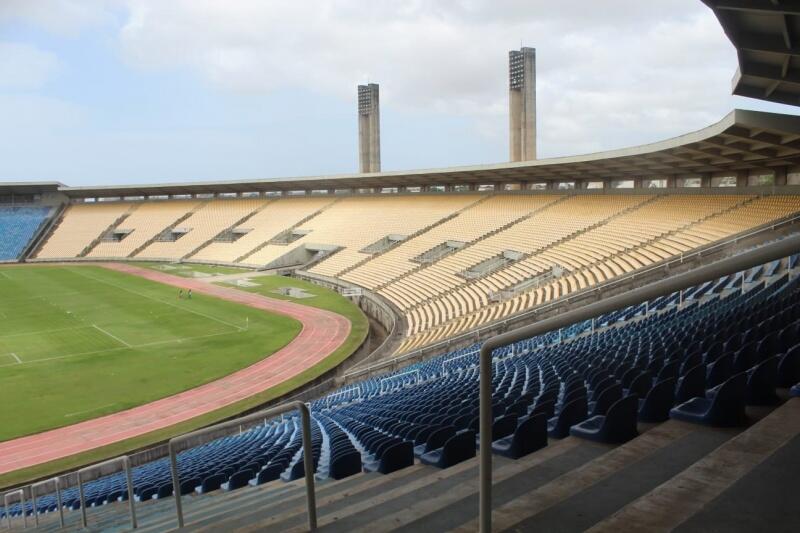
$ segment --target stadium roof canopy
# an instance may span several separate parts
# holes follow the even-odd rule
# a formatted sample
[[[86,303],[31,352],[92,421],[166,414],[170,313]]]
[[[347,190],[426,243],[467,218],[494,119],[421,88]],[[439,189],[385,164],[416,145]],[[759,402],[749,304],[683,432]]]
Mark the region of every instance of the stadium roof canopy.
[[[715,14],[738,54],[739,68],[733,80],[733,94],[755,98],[783,104],[800,105],[800,37],[800,0],[702,0]]]
[[[4,182],[0,181],[0,195],[7,195],[11,194],[16,195],[38,194],[44,192],[56,192],[61,188],[65,187],[63,183],[57,182]]]
[[[741,110],[734,110],[719,122],[704,129],[660,142],[605,152],[521,162],[422,170],[291,178],[96,187],[61,187],[60,191],[72,197],[122,197],[215,193],[344,189],[465,184],[487,184],[579,180],[594,180],[644,178],[661,178],[669,176],[692,176],[724,173],[730,175],[743,171],[800,165],[800,116]]]

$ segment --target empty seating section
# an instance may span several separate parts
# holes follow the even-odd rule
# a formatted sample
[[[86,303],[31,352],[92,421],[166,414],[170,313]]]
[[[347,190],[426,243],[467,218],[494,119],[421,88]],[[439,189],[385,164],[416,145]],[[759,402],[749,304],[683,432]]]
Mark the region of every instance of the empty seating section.
[[[462,209],[479,199],[472,195],[425,195],[418,197],[355,197],[343,199],[299,228],[310,233],[299,242],[342,246],[342,249],[312,268],[310,272],[331,276],[370,256],[360,250],[390,235],[408,236]]]
[[[38,259],[78,258],[83,252],[111,226],[131,209],[135,208],[135,204],[113,202],[115,203],[83,204],[70,205],[65,211],[57,227],[50,234],[46,241],[36,255]]]
[[[136,258],[180,259],[190,254],[199,247],[236,223],[263,205],[263,200],[255,199],[238,199],[236,200],[216,200],[205,204],[198,208],[187,218],[179,223],[175,230],[185,231],[185,234],[173,241],[165,241],[157,240],[137,254]]]
[[[263,244],[272,239],[285,230],[292,227],[330,205],[334,200],[330,198],[286,198],[279,200],[269,201],[262,209],[234,229],[246,233],[233,242],[214,242],[197,253],[190,259],[200,261],[233,262],[240,261],[245,264],[250,264],[248,254]]]
[[[725,196],[691,197],[675,195],[663,197],[643,204],[594,228],[471,283],[461,282],[461,289],[453,289],[439,298],[410,308],[407,313],[411,335],[401,347],[398,353],[411,350],[542,304],[574,291],[583,289],[718,240],[779,219],[800,211],[800,198],[794,196],[756,197],[736,195]],[[488,294],[511,286],[535,275],[554,263],[567,269],[562,276],[517,295],[511,294],[507,300],[493,304],[489,303]],[[391,285],[380,293],[392,299]],[[709,227],[715,228],[713,235],[709,233]]]
[[[153,201],[136,204],[133,212],[118,225],[114,230],[128,232],[126,236],[120,241],[103,240],[89,252],[88,257],[99,258],[123,258],[128,257],[177,221],[185,217],[199,206],[201,202],[190,200],[180,200],[176,201]]]
[[[17,260],[36,233],[51,211],[50,207],[32,207],[0,206],[0,244],[0,261],[12,261]]]
[[[742,424],[745,403],[759,403],[774,396],[776,385],[800,382],[800,278],[796,271],[787,274],[790,258],[758,270],[774,272],[743,289],[727,288],[734,275],[668,296],[610,314],[586,322],[497,349],[493,355],[492,403],[494,452],[516,458],[546,446],[549,438],[578,437],[617,443],[637,437],[637,421],[657,423],[668,416],[715,425]],[[475,456],[479,409],[478,344],[348,386],[312,403],[312,453],[317,477],[341,479],[363,470],[387,473],[420,462],[444,468]],[[290,415],[179,453],[180,489],[183,494],[235,489],[279,479],[292,480],[303,476],[301,431],[298,416]],[[135,492],[138,500],[171,497],[172,489],[168,459],[162,459],[134,468]],[[95,506],[124,499],[124,477],[117,473],[86,484],[87,504]],[[78,491],[73,487],[63,491],[65,509],[78,509]],[[37,498],[38,513],[56,510],[54,494]],[[21,506],[13,503],[7,511],[19,517]]]
[[[71,206],[37,257],[42,259],[75,258],[86,252],[87,258],[140,258],[235,263],[253,267],[298,265],[306,262],[309,273],[337,278],[372,290],[388,300],[405,315],[409,333],[397,353],[407,352],[507,317],[800,212],[800,195],[706,194],[640,194],[516,193],[320,196],[243,199],[177,200]],[[361,251],[378,243],[372,253]]]
[[[539,195],[534,196],[520,195],[518,196],[500,196],[488,197],[465,209],[453,218],[406,242],[388,252],[341,276],[342,279],[373,289],[420,266],[414,258],[442,244],[452,241],[459,243],[470,243],[487,235],[557,200],[559,196]]]

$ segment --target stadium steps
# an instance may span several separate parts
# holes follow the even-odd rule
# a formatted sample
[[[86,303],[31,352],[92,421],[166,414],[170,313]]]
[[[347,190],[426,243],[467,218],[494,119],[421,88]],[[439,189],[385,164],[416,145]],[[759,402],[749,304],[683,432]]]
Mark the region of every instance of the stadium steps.
[[[234,229],[245,223],[254,216],[262,211],[276,200],[273,199],[267,202],[266,202],[260,207],[244,216],[229,226],[229,227],[218,233],[191,251],[180,258],[181,261],[189,259],[213,243],[222,235],[233,230]]]
[[[409,241],[455,218],[466,211],[489,200],[495,194],[488,194],[481,197],[474,202],[462,208],[407,236],[405,240],[398,243],[399,246],[404,242]],[[339,277],[367,263],[373,259],[382,255],[396,248],[396,246],[391,246],[378,253],[371,254],[350,266],[336,273],[334,277]]]
[[[119,217],[106,228],[79,253],[77,257],[82,258],[87,256],[97,245],[101,243],[108,233],[115,229],[133,213],[141,204],[132,204],[128,210]]]
[[[458,251],[464,250],[478,243],[512,227],[532,217],[556,204],[564,201],[571,197],[571,195],[563,195],[557,199],[534,210],[520,217],[494,229],[469,242],[465,243],[464,247],[460,248]],[[435,263],[423,263],[387,282],[382,283],[375,287],[372,291],[378,291],[425,268],[430,266]]]
[[[170,231],[177,227],[182,223],[208,204],[209,204],[211,200],[207,200],[197,204],[194,208],[190,210],[170,225],[156,233],[153,237],[149,239],[131,252],[127,257],[132,258],[136,257],[137,255],[159,239],[165,232]]]
[[[304,224],[316,217],[334,205],[342,200],[342,198],[338,198],[310,214],[293,225],[278,232],[279,233],[290,232],[300,227]],[[271,239],[268,239],[245,254],[237,258],[233,263],[240,263],[269,245]]]

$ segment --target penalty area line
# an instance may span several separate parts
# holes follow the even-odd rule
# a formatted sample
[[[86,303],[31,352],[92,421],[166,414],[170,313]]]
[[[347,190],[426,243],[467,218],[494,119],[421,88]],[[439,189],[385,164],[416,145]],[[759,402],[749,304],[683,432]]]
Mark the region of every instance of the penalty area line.
[[[18,364],[22,364],[22,362],[21,360],[16,353],[11,352],[10,351],[8,355],[9,355],[15,359],[17,363]]]
[[[132,345],[118,337],[101,328],[95,324],[92,324],[92,327],[109,337],[123,344],[127,347],[132,347]]]

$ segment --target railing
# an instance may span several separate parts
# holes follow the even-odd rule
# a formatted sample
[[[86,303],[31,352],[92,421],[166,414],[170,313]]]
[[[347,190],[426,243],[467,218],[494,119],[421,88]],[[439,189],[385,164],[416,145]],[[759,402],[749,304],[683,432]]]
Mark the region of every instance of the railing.
[[[800,235],[795,235],[761,247],[643,287],[638,288],[532,324],[493,337],[484,342],[480,351],[480,420],[479,424],[480,454],[480,477],[479,524],[481,533],[489,533],[491,529],[492,453],[491,431],[493,420],[491,400],[492,396],[492,353],[495,349],[578,322],[648,300],[663,296],[743,270],[800,252]]]
[[[280,414],[296,410],[300,412],[302,428],[303,455],[305,475],[309,531],[316,531],[317,524],[314,479],[314,470],[311,437],[311,421],[310,412],[306,404],[302,402],[296,401],[262,411],[237,419],[215,425],[174,438],[169,441],[169,453],[178,527],[184,527],[184,520],[177,455],[180,451],[193,447],[204,437],[212,433],[216,434],[229,428],[240,427],[251,422],[262,421]]]
[[[587,295],[610,289],[659,271],[668,270],[672,267],[702,256],[711,254],[720,249],[748,238],[800,221],[800,213],[763,226],[748,232],[738,234],[728,239],[699,248],[688,254],[680,254],[677,258],[665,260],[650,266],[573,293],[543,305],[515,315],[504,320],[489,323],[467,332],[367,367],[356,369],[344,374],[345,382],[358,376],[369,375],[374,371],[386,368],[395,368],[399,363],[421,357],[426,353],[448,348],[454,342],[465,341],[471,337],[478,337],[482,334],[500,327],[507,326],[510,321],[520,321],[586,297]]]
[[[132,479],[131,462],[129,456],[122,456],[83,468],[78,471],[78,488],[79,492],[82,526],[87,529],[87,514],[84,489],[84,483],[104,476],[108,474],[100,471],[106,467],[121,462],[125,474],[128,493],[129,511],[132,529],[137,529],[137,524],[135,507],[134,488]]]
[[[38,488],[46,485],[50,483],[54,484],[56,494],[57,506],[59,514],[60,527],[64,528],[64,518],[61,493],[60,479],[57,477],[51,479],[32,484],[30,487],[30,491],[34,513],[35,524],[38,528],[39,522],[39,517],[36,511],[37,505],[36,493]]]
[[[14,491],[8,492],[4,495],[4,507],[6,515],[7,521],[7,528],[11,530],[11,514],[9,510],[9,503],[12,496],[18,496],[21,505],[24,528],[27,528],[27,517],[25,507],[25,500],[24,489],[19,489]]]

